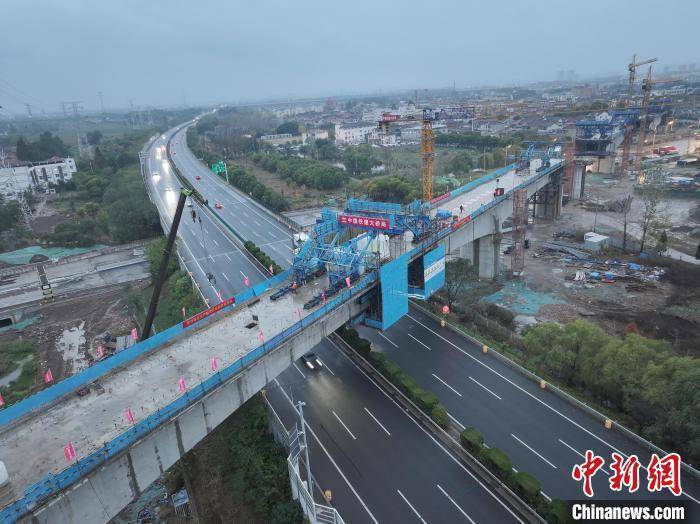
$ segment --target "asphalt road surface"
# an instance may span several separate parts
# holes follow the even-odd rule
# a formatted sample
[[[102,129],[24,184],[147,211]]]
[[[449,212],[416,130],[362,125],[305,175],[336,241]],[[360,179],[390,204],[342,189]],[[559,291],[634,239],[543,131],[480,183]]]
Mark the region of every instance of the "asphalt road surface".
[[[197,159],[186,144],[186,127],[175,134],[171,143],[171,157],[182,173],[203,196],[208,199],[211,207],[219,202],[223,208],[215,211],[225,220],[244,238],[253,242],[264,251],[283,268],[291,267],[293,261],[292,230],[271,216],[249,198],[229,185]],[[200,180],[195,179],[199,176]]]
[[[397,363],[424,388],[435,393],[457,425],[474,427],[482,434],[487,445],[502,449],[511,459],[516,470],[529,472],[540,480],[543,492],[551,498],[572,499],[583,498],[580,484],[570,474],[575,463],[582,463],[586,450],[591,450],[606,459],[606,470],[613,451],[621,451],[623,455],[637,454],[643,467],[649,463],[650,452],[633,440],[616,431],[606,430],[601,422],[546,390],[541,390],[538,385],[491,354],[482,354],[482,346],[448,328],[441,328],[439,322],[412,306],[408,315],[383,333],[369,328],[359,327],[360,334]],[[613,492],[608,488],[608,472],[599,472],[592,480],[596,499],[675,499],[667,490],[651,494],[646,489],[646,471],[642,468],[640,479],[643,485],[634,496],[624,492]],[[682,474],[683,499],[700,500],[698,481],[688,475]]]

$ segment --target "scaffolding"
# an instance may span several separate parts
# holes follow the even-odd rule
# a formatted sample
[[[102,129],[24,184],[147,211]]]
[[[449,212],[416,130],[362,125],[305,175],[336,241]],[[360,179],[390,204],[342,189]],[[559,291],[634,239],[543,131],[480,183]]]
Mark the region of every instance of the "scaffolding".
[[[520,276],[524,269],[525,261],[524,256],[525,236],[528,219],[528,214],[527,189],[519,189],[514,192],[513,202],[512,231],[513,248],[511,254],[511,268],[513,276]]]

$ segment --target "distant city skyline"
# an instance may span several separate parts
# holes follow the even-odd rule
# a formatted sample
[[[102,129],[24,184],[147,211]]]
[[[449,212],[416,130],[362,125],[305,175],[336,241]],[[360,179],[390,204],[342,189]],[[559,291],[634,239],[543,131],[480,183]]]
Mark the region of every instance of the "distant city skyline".
[[[61,112],[61,102],[80,101],[88,111],[100,109],[100,91],[106,108],[177,106],[281,98],[354,95],[429,88],[519,85],[537,82],[624,75],[633,53],[641,57],[659,57],[655,70],[660,74],[671,65],[697,66],[697,50],[689,44],[700,14],[700,2],[669,1],[659,10],[643,1],[587,2],[585,12],[594,16],[589,23],[581,24],[581,6],[547,0],[532,2],[500,0],[478,5],[452,0],[429,3],[406,1],[398,5],[364,0],[338,6],[309,0],[292,3],[275,0],[248,6],[202,0],[196,4],[183,0],[173,1],[96,3],[85,0],[37,1],[10,0],[5,4],[0,63],[0,114],[27,112],[24,104],[31,104],[34,114]]]

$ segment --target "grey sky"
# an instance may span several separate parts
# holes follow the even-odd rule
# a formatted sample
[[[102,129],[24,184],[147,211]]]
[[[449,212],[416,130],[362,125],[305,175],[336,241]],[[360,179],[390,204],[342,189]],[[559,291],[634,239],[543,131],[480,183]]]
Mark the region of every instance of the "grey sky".
[[[596,0],[490,0],[486,1],[452,0],[411,1],[355,0],[350,1],[272,0],[232,1],[190,0],[4,0],[0,6],[0,104],[12,111],[23,109],[21,102],[31,102],[36,110],[58,111],[60,100],[84,100],[87,109],[99,106],[96,92],[102,90],[107,107],[127,107],[130,99],[140,106],[181,104],[186,93],[188,103],[258,99],[263,97],[321,95],[449,86],[454,81],[459,86],[554,80],[557,69],[573,69],[582,76],[624,72],[633,51],[642,56],[659,56],[662,66],[699,61],[696,29],[700,14],[700,1]]]

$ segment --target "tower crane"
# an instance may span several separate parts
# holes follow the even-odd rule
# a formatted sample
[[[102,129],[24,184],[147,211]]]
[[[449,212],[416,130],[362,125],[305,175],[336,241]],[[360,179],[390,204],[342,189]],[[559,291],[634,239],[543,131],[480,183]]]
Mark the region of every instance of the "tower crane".
[[[628,108],[632,105],[634,84],[636,80],[636,71],[638,67],[656,62],[658,58],[652,58],[638,62],[636,60],[636,53],[628,65],[629,75],[627,97],[624,103],[624,107]],[[621,158],[619,175],[624,176],[628,170],[630,159],[630,150],[632,141],[633,125],[627,124],[624,132],[622,158]]]
[[[388,134],[390,125],[399,122],[421,122],[421,150],[423,199],[425,203],[429,203],[433,194],[432,186],[433,178],[434,144],[433,121],[447,119],[462,119],[469,115],[469,109],[457,106],[438,109],[423,108],[419,113],[404,115],[387,112],[383,113],[381,118],[378,122],[378,128],[381,134]]]
[[[680,78],[671,78],[655,80],[651,80],[651,74],[652,68],[650,65],[646,78],[643,79],[641,87],[643,95],[640,118],[640,125],[636,149],[634,167],[634,171],[638,174],[640,168],[644,143],[646,135],[648,111],[652,88],[654,85],[678,81]]]

